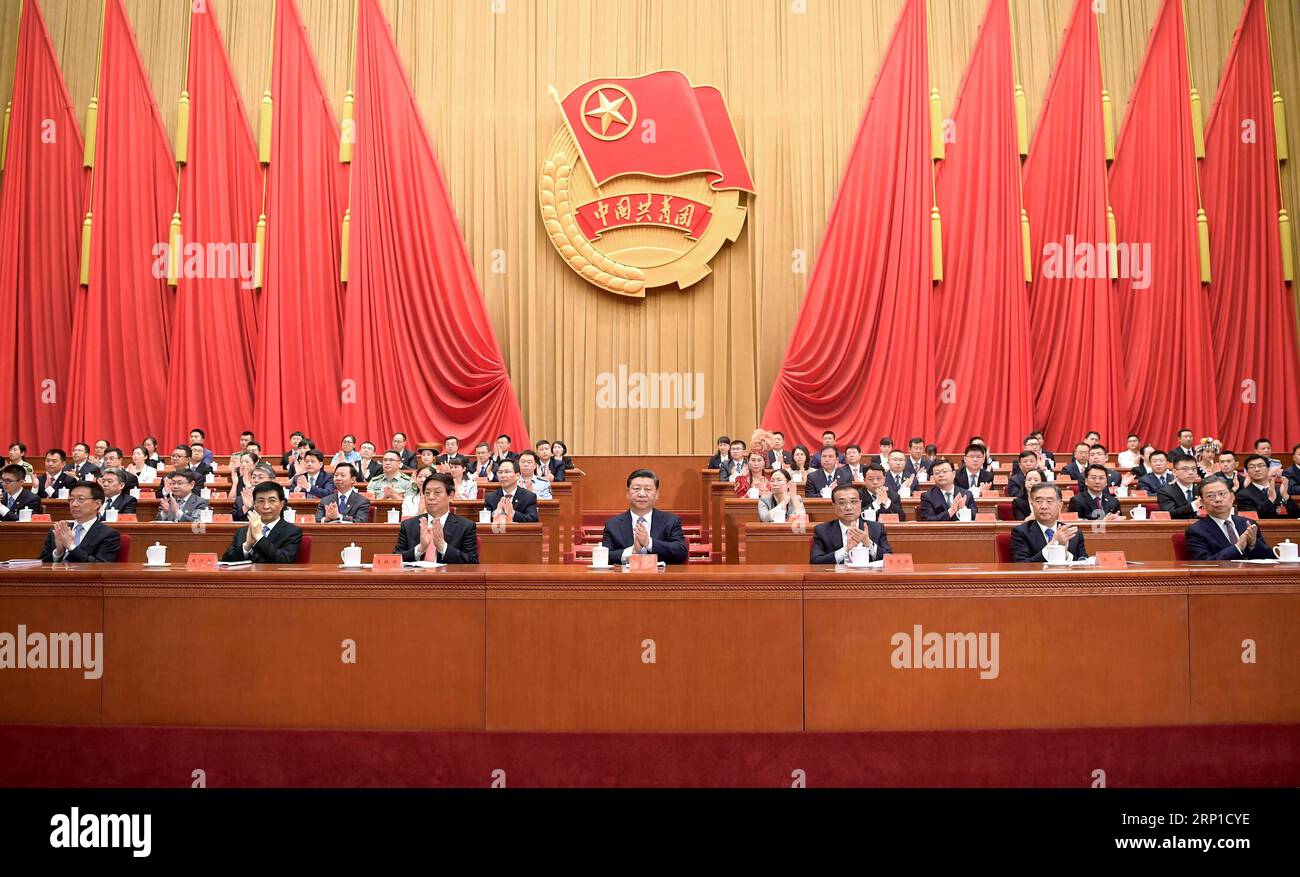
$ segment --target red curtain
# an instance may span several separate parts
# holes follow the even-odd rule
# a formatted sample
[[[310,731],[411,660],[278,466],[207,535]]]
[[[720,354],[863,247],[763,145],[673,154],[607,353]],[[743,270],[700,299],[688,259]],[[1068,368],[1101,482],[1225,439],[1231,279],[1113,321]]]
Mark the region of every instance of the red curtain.
[[[1210,346],[1211,316],[1208,309],[1208,294],[1201,286],[1196,226],[1198,196],[1184,25],[1180,0],[1163,0],[1131,97],[1110,175],[1111,200],[1116,216],[1118,240],[1126,250],[1130,271],[1122,271],[1115,288],[1124,354],[1124,392],[1129,430],[1160,447],[1171,447],[1180,428],[1190,427],[1198,437],[1212,433],[1217,420],[1213,385],[1201,369]]]
[[[943,215],[944,279],[935,288],[937,338],[935,359],[938,394],[936,445],[945,450],[962,449],[971,435],[980,434],[994,451],[1019,451],[1023,437],[1033,428],[1030,377],[1030,337],[1021,232],[1020,160],[1017,148],[1009,9],[1006,0],[991,0],[951,115],[955,134],[937,171],[937,202]]]
[[[188,161],[181,172],[181,211],[186,252],[178,285],[168,381],[164,443],[186,441],[190,428],[199,427],[206,431],[209,447],[222,454],[237,448],[239,432],[252,427],[256,320],[252,270],[256,225],[262,197],[262,173],[245,109],[217,29],[212,0],[202,10],[191,13],[188,76],[190,115]]]
[[[91,202],[94,223],[89,286],[78,293],[74,308],[64,438],[65,448],[78,441],[93,442],[102,438],[125,448],[162,429],[172,298],[157,245],[167,240],[168,225],[176,204],[176,169],[164,129],[122,0],[106,0],[98,96],[98,130]]]
[[[1209,311],[1214,321],[1212,363],[1221,438],[1229,448],[1249,449],[1257,437],[1271,438],[1275,456],[1300,439],[1300,366],[1291,294],[1282,278],[1277,218],[1280,205],[1278,169],[1271,100],[1273,89],[1264,4],[1258,0],[1247,1],[1206,127],[1206,157],[1202,165],[1203,196],[1210,224],[1213,281],[1210,288]],[[1204,366],[1198,379],[1209,381]]]
[[[1069,448],[1090,430],[1098,430],[1107,446],[1120,446],[1126,433],[1120,348],[1121,321],[1116,310],[1106,268],[1107,216],[1106,174],[1098,36],[1091,0],[1077,0],[1059,55],[1024,170],[1024,200],[1031,224],[1034,279],[1030,287],[1030,329],[1034,344],[1032,365],[1035,417],[1048,447]]]
[[[786,354],[762,420],[764,426],[818,447],[825,428],[854,440],[870,441],[887,434],[933,435],[935,424],[934,354],[932,349],[929,214],[932,203],[925,0],[909,0],[893,35],[862,120]]]
[[[360,0],[357,41],[356,124],[358,135],[353,162],[351,272],[348,288],[348,328],[343,351],[344,375],[356,381],[355,403],[344,402],[344,421],[357,433],[377,438],[404,429],[416,440],[439,439],[448,434],[489,440],[501,431],[511,435],[516,446],[528,446],[527,430],[471,264],[453,206],[385,20],[375,0]]]
[[[268,450],[283,446],[289,432],[302,429],[322,447],[332,447],[341,437],[340,414],[341,394],[346,391],[341,372],[340,328],[344,317],[340,265],[340,232],[347,187],[347,166],[339,163],[339,132],[294,1],[281,0],[275,4],[272,92],[274,100],[272,159],[268,172],[268,221],[265,283],[259,301],[253,429]]]
[[[78,288],[80,230],[85,204],[87,175],[82,166],[83,141],[39,5],[32,0],[22,10],[5,170],[0,180],[0,312],[9,316],[8,344],[0,345],[0,387],[5,401],[0,404],[0,435],[6,442],[24,439],[33,455],[61,442],[69,349],[68,327],[73,323],[73,304]]]

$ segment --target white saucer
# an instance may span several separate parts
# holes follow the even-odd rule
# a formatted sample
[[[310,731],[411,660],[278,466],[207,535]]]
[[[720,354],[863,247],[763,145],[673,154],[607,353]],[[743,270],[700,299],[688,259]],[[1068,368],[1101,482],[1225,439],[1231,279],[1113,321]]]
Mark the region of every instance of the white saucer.
[[[1059,563],[1052,563],[1044,560],[1044,565],[1050,568],[1067,568],[1072,565],[1073,561],[1067,561]]]
[[[167,568],[173,565],[170,563],[154,564],[148,563],[144,563],[142,567],[149,568]]]
[[[338,566],[339,569],[363,569],[366,565],[361,563],[353,565],[339,563]]]
[[[855,564],[850,562],[846,562],[842,565],[849,569],[872,569],[872,561],[865,564]]]
[[[1294,559],[1281,559],[1276,557],[1274,558],[1278,563],[1295,564],[1300,564],[1300,558]]]
[[[591,569],[601,570],[612,569],[616,565],[607,563],[603,565],[598,565],[593,563],[587,565]]]

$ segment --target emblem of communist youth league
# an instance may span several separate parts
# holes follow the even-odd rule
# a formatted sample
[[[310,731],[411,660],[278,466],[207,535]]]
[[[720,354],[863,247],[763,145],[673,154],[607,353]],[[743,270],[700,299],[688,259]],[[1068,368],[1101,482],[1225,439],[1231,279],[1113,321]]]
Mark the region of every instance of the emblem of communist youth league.
[[[547,150],[539,186],[540,209],[545,229],[560,256],[587,281],[614,294],[643,298],[647,289],[673,284],[685,289],[710,273],[709,263],[725,243],[737,239],[747,215],[746,196],[754,194],[752,181],[721,93],[714,87],[693,85],[678,71],[661,71],[638,77],[597,79],[574,88],[562,101],[552,88],[564,120]]]

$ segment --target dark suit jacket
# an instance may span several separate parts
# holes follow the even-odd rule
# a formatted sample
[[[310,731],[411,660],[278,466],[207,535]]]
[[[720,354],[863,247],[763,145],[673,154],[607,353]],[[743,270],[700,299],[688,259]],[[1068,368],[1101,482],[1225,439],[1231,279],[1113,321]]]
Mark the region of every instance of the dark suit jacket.
[[[1245,553],[1239,550],[1234,543],[1230,543],[1226,534],[1218,523],[1211,518],[1207,517],[1199,520],[1188,527],[1185,532],[1189,560],[1205,561],[1210,560],[1234,560],[1246,558],[1265,559],[1273,559],[1274,556],[1264,537],[1262,529],[1258,532],[1254,547],[1246,549]],[[1238,533],[1242,533],[1250,524],[1251,520],[1233,515],[1231,519]]]
[[[822,489],[829,485],[833,488],[839,485],[852,483],[848,470],[842,466],[838,466],[835,471],[833,483],[828,479],[824,470],[819,467],[808,475],[805,484],[805,495],[809,497],[820,497]]]
[[[1183,488],[1175,481],[1158,494],[1160,510],[1169,512],[1172,519],[1187,519],[1196,518],[1198,513],[1187,500]],[[1199,483],[1192,486],[1194,496],[1199,497]]]
[[[1300,495],[1300,466],[1294,465],[1283,471],[1283,475],[1287,480],[1289,495]]]
[[[1013,561],[1018,563],[1033,562],[1041,563],[1045,561],[1042,552],[1047,543],[1045,536],[1036,520],[1032,520],[1021,524],[1011,531],[1012,557]],[[1068,544],[1067,549],[1076,561],[1087,557],[1084,539],[1081,529]]]
[[[1024,473],[1020,471],[1016,471],[1008,477],[1007,488],[1007,495],[1013,498],[1021,496],[1024,491]]]
[[[1014,497],[1011,504],[1012,519],[1022,521],[1029,516],[1032,510],[1029,503],[1029,496],[1022,491],[1020,494]]]
[[[421,559],[451,564],[479,564],[477,535],[475,523],[465,518],[449,513],[444,528],[444,535],[447,545],[446,551],[437,553],[433,559],[426,556]],[[420,525],[427,516],[409,518],[402,522],[394,552],[402,555],[403,561],[416,562],[415,549],[420,545]]]
[[[363,491],[354,488],[347,506],[339,509],[342,520],[351,523],[372,523],[372,506],[370,500]],[[319,501],[315,514],[315,521],[320,522],[324,520],[326,506],[332,502],[339,502],[341,495],[337,493],[332,493]]]
[[[875,496],[864,487],[859,489],[863,510],[874,509],[878,514],[897,514],[900,522],[906,521],[906,516],[901,499],[895,491],[891,490],[886,485],[886,489],[890,504],[887,508],[875,508]]]
[[[363,485],[367,484],[371,480],[382,475],[382,464],[377,458],[373,458],[368,465],[361,462],[354,464],[359,473],[358,482]]]
[[[64,469],[52,480],[53,494],[46,493],[48,475],[37,476],[35,493],[42,498],[56,498],[58,490],[71,488],[72,484],[77,480],[68,469]]]
[[[60,561],[69,563],[116,563],[120,548],[120,538],[117,532],[96,519],[84,533],[80,545],[68,552]],[[54,562],[53,554],[55,547],[54,533],[52,528],[45,538],[40,557],[41,562]]]
[[[478,478],[485,478],[493,481],[497,480],[496,475],[496,466],[490,461],[481,468],[476,459],[472,459],[470,467],[468,471],[471,477]]]
[[[971,486],[966,468],[963,466],[958,471],[955,477],[954,482],[956,486],[965,490],[969,489]],[[994,479],[993,473],[990,470],[982,469],[978,476],[979,485],[992,484]]]
[[[919,471],[924,471],[928,473],[932,467],[932,463],[923,457],[919,463],[914,462],[909,453],[905,462],[904,474],[908,476],[914,475]]]
[[[660,560],[667,564],[682,564],[687,562],[688,549],[680,518],[672,513],[653,508],[650,518],[651,553],[656,554]],[[611,563],[620,563],[625,550],[634,545],[634,538],[632,518],[629,510],[606,521],[602,536],[602,545],[609,549]]]
[[[844,546],[841,536],[839,519],[820,523],[815,527],[810,559],[810,564],[836,564],[835,553]],[[879,547],[870,559],[874,561],[892,552],[884,526],[878,522],[862,521],[860,528],[865,528],[871,541]]]
[[[1164,481],[1153,473],[1149,473],[1142,476],[1139,480],[1138,484],[1139,488],[1145,490],[1154,497],[1163,491],[1165,487],[1174,482],[1174,476],[1170,470],[1166,470],[1165,474],[1163,477]]]
[[[323,498],[334,493],[334,486],[332,477],[322,467],[314,478],[304,471],[300,474],[307,476],[307,495]],[[297,484],[296,475],[291,480],[290,488],[285,492],[302,492]]]
[[[918,520],[925,521],[953,521],[958,520],[948,514],[948,507],[943,498],[943,492],[936,486],[926,491],[921,497],[918,512]],[[976,503],[973,496],[969,491],[954,487],[952,491],[955,498],[958,493],[966,496],[966,508],[971,509],[973,521],[974,515],[978,513]]]
[[[1102,495],[1102,512],[1099,516],[1096,503],[1086,487],[1082,491],[1074,496],[1069,503],[1068,511],[1077,513],[1082,520],[1096,519],[1112,512],[1120,513],[1121,505],[1118,499],[1107,488]]]
[[[19,510],[30,509],[33,514],[43,514],[40,497],[24,487],[20,492],[9,508],[9,512],[0,520],[4,521],[15,522],[19,521]],[[11,501],[6,493],[0,496],[0,503],[8,506]]]
[[[137,500],[124,489],[123,491],[110,501],[107,497],[100,510],[100,515],[101,519],[110,508],[117,510],[119,514],[137,514]]]
[[[514,512],[512,520],[517,523],[537,522],[539,518],[536,494],[521,487],[516,487],[513,502]],[[504,494],[504,490],[499,488],[490,492],[485,496],[484,507],[494,513]]]
[[[88,476],[93,475],[97,477],[100,472],[100,467],[89,461],[85,461],[78,470],[75,464],[69,463],[66,469],[71,471],[74,477],[78,480],[89,480]]]
[[[724,461],[729,458],[729,453],[726,457],[715,453],[709,460],[704,468],[711,469],[719,469]]]
[[[400,467],[404,470],[413,470],[417,468],[418,464],[418,453],[409,447],[400,453],[402,463]]]
[[[1291,517],[1297,514],[1296,503],[1289,501],[1278,503],[1271,502],[1264,491],[1251,484],[1239,489],[1236,493],[1236,504],[1238,513],[1245,511],[1254,511],[1260,519],[1273,519]],[[1282,498],[1286,501],[1286,487],[1283,481],[1282,492]],[[1280,504],[1284,510],[1280,515],[1277,510]]]
[[[566,458],[562,461],[553,459],[547,462],[547,466],[554,475],[553,481],[566,481],[565,471],[574,468],[574,464],[571,459]]]
[[[1070,477],[1077,482],[1082,482],[1084,479],[1084,470],[1088,464],[1084,463],[1082,469],[1076,460],[1071,459],[1071,461],[1059,470],[1061,475]]]
[[[297,562],[302,539],[302,530],[294,524],[281,519],[269,533],[255,543],[250,556],[246,558],[243,552],[243,545],[247,537],[248,526],[238,528],[229,547],[221,559],[225,562],[237,562],[248,560],[257,563],[293,564]]]
[[[742,474],[748,470],[747,457],[739,461],[734,461],[730,459],[725,460],[719,468],[719,481],[729,481],[734,480],[733,475],[738,472]]]
[[[782,468],[788,469],[792,464],[792,454],[790,450],[782,449]],[[775,468],[775,459],[776,451],[770,450],[767,455],[766,465],[768,469]]]
[[[205,462],[200,461],[200,463],[192,464],[190,469],[193,470],[200,486],[205,484],[207,476],[214,471],[213,467]]]
[[[901,477],[896,477],[892,471],[886,471],[885,480],[887,489],[897,494],[901,487],[906,486],[915,491],[919,483],[915,478],[915,473],[908,473],[905,471]]]

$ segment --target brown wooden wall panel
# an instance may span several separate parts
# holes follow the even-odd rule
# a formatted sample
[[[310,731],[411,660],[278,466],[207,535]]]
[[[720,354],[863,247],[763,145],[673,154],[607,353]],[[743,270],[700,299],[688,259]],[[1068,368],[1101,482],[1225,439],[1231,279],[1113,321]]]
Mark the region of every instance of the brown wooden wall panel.
[[[104,681],[104,722],[112,724],[175,724],[213,726],[473,729],[483,725],[484,600],[480,576],[461,576],[460,586],[441,589],[420,585],[365,586],[368,573],[353,573],[357,585],[293,588],[258,585],[240,587],[235,577],[219,585],[197,582],[184,596],[167,586],[150,585],[147,572],[131,582],[110,586],[105,597],[105,628],[112,669]],[[345,638],[356,643],[356,664],[342,661]]]
[[[103,632],[103,609],[102,588],[98,575],[91,573],[84,575],[73,574],[61,581],[51,581],[47,575],[42,584],[5,585],[0,592],[0,631],[14,636],[16,649],[20,624],[30,633],[55,634]],[[15,667],[0,669],[0,722],[20,722],[96,724],[100,722],[100,679],[86,679],[85,669],[32,669]],[[100,653],[100,670],[106,673],[112,669],[104,648]]]
[[[488,692],[487,727],[491,730],[601,730],[788,731],[802,728],[802,662],[799,582],[791,576],[751,576],[747,583],[732,575],[706,592],[674,588],[672,582],[695,578],[687,574],[645,576],[615,572],[572,576],[567,582],[548,578],[545,588],[494,582],[488,593]],[[646,640],[654,640],[655,663],[642,662]]]
[[[1189,598],[1189,626],[1192,690],[1191,717],[1194,722],[1279,722],[1300,720],[1300,627],[1300,595],[1293,593],[1192,593]],[[1255,643],[1255,663],[1243,663],[1243,641],[1250,639]]]
[[[1185,596],[1179,593],[1126,595],[919,597],[890,598],[886,593],[863,591],[850,596],[810,595],[805,604],[807,730],[979,728],[1178,724],[1188,721],[1187,617]],[[917,624],[924,633],[998,633],[997,677],[983,679],[978,669],[897,669],[891,663],[891,639],[897,632],[913,635]]]

